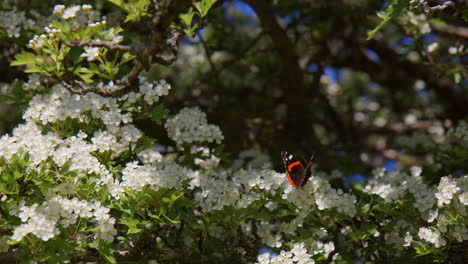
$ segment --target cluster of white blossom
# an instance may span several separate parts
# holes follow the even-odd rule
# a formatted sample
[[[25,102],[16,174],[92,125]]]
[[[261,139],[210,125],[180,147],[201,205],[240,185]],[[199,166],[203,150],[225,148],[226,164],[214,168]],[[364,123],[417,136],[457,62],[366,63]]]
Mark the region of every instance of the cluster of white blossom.
[[[389,173],[385,173],[385,169],[378,169],[374,171],[374,178],[370,179],[365,187],[364,192],[371,194],[375,194],[381,197],[387,202],[393,202],[398,200],[405,196],[408,192],[412,194],[415,199],[413,206],[422,213],[426,212],[434,206],[435,202],[434,196],[435,191],[422,182],[421,171],[422,173],[421,167],[411,167],[411,176],[410,176],[403,172],[395,171]]]
[[[351,217],[355,215],[356,211],[355,205],[356,201],[356,197],[340,190],[333,189],[327,181],[316,176],[312,176],[309,182],[305,186],[298,190],[291,187],[285,179],[284,173],[279,173],[273,170],[259,169],[253,169],[247,170],[241,169],[234,172],[231,177],[228,177],[229,173],[224,170],[196,172],[191,175],[190,184],[191,188],[200,188],[200,191],[196,192],[195,197],[203,211],[221,210],[225,205],[233,205],[237,207],[244,208],[259,200],[268,199],[269,195],[274,195],[278,192],[282,191],[282,198],[291,202],[301,209],[300,213],[303,217],[312,211],[317,206],[319,210],[334,209]]]
[[[409,23],[413,25],[414,29],[413,28],[414,33],[417,33],[422,35],[430,33],[432,30],[430,25],[428,21],[428,17],[424,14],[417,14],[411,11],[407,11],[407,16],[402,16],[401,19],[405,20],[407,19]]]
[[[256,149],[249,149],[241,152],[239,154],[237,158],[233,163],[231,167],[233,170],[237,170],[241,168],[254,169],[267,169],[271,168],[271,164],[270,157],[266,154]]]
[[[439,43],[437,42],[433,42],[429,44],[428,44],[426,48],[426,50],[428,53],[432,53],[439,47]]]
[[[174,117],[168,120],[165,125],[167,131],[170,138],[175,141],[180,149],[184,143],[191,143],[215,142],[220,144],[224,137],[219,127],[215,125],[207,124],[206,114],[196,107],[191,108],[184,108]]]
[[[19,38],[21,35],[21,31],[23,30],[27,31],[31,30],[35,27],[36,23],[31,19],[27,19],[24,11],[10,10],[12,11],[0,11],[0,32],[5,32],[9,38]]]
[[[133,148],[137,141],[143,136],[143,132],[131,124],[117,126],[113,125],[107,126],[107,131],[96,131],[93,136],[92,141],[97,147],[98,151],[103,152],[111,149],[114,153],[118,154],[127,150],[129,150],[129,148]],[[110,143],[106,139],[111,139]]]
[[[241,208],[246,208],[254,202],[262,199],[266,199],[266,195],[274,194],[280,186],[286,186],[284,174],[279,173],[271,170],[245,170],[241,169],[233,174],[230,181],[228,171],[224,170],[215,171],[211,170],[204,171],[203,173],[197,172],[193,174],[190,183],[191,188],[201,188],[195,194],[195,199],[204,212],[222,209],[225,205],[232,205]]]
[[[190,45],[186,44],[188,45],[181,45],[179,49],[179,53],[180,55],[178,59],[177,59],[175,63],[180,66],[185,67],[186,65],[199,66],[205,66],[207,71],[210,67],[206,65],[206,56],[203,55],[203,49],[201,46],[195,45]]]
[[[105,19],[101,21],[92,22],[99,18],[100,14],[98,11],[93,10],[91,5],[86,4],[84,5],[78,5],[67,7],[63,5],[55,5],[53,13],[54,15],[71,24],[71,28],[76,31],[82,28],[91,27],[95,28],[98,27],[104,27],[101,32],[96,33],[95,40],[102,41],[107,41],[111,44],[119,44],[123,39],[114,28],[104,29],[107,24]],[[56,28],[52,25],[44,26],[44,33],[39,35],[35,35],[29,42],[28,46],[40,53],[43,48],[44,44],[49,44],[54,43],[54,41],[57,37],[58,33],[62,33],[60,29]],[[95,60],[99,54],[99,48],[95,47],[86,47],[84,53],[80,56],[85,57],[90,61]]]
[[[292,188],[286,188],[282,198],[292,201],[298,208],[304,209],[300,213],[306,214],[315,207],[312,206],[315,204],[319,210],[330,210],[334,209],[343,214],[353,217],[356,213],[356,198],[354,195],[344,192],[340,189],[336,189],[332,188],[328,181],[324,179],[325,175],[320,173],[319,175],[311,177],[306,185],[299,190],[295,190]]]
[[[195,166],[196,165],[197,165],[202,168],[209,169],[217,168],[221,160],[216,155],[212,154],[212,150],[206,147],[200,146],[192,146],[190,152],[198,157],[194,159]]]
[[[106,168],[95,155],[96,152],[112,151],[113,157],[124,151],[128,150],[142,135],[141,131],[129,124],[132,120],[132,115],[120,112],[119,103],[125,98],[105,98],[95,94],[77,95],[71,94],[60,85],[55,85],[50,94],[36,95],[30,102],[30,106],[24,115],[26,123],[17,127],[10,136],[6,135],[0,138],[0,156],[8,160],[15,154],[20,154],[28,153],[31,169],[51,161],[60,168],[68,164],[70,170],[74,170],[81,176],[93,174],[89,180],[101,185],[106,185],[114,196],[118,198],[129,187],[134,189],[138,181],[130,177],[140,178],[146,172],[140,169],[141,173],[131,173],[129,168],[123,171],[124,176],[121,183]],[[15,229],[14,239],[19,240],[27,234],[32,233],[45,240],[49,239],[59,234],[59,225],[64,228],[67,223],[72,224],[74,219],[78,216],[91,218],[93,214],[100,232],[96,233],[98,237],[111,241],[116,232],[113,226],[115,219],[106,217],[107,212],[102,208],[94,208],[89,204],[85,206],[89,209],[86,217],[77,212],[66,209],[67,204],[75,202],[65,200],[50,200],[35,208],[23,207],[25,212],[29,211],[38,213],[25,218],[22,224]],[[53,130],[44,135],[34,121],[45,125],[59,123],[68,119],[74,119],[87,124],[95,121],[102,122],[105,126],[105,130],[96,130],[92,136],[80,131],[77,135],[62,139]],[[190,172],[173,162],[157,167],[157,172],[153,175],[146,175],[154,179],[150,182],[153,187],[180,187],[183,180],[190,178]],[[63,183],[48,191],[52,193],[57,192],[67,195],[73,195],[76,185],[69,183]],[[30,85],[40,86],[35,80],[31,79]],[[56,210],[58,203],[61,210]],[[152,172],[156,167],[147,170]],[[82,207],[85,201],[80,201]],[[61,214],[54,213],[62,210]]]
[[[163,96],[168,95],[169,91],[171,88],[170,84],[166,83],[165,79],[160,81],[155,83],[149,82],[144,82],[140,85],[139,89],[145,101],[150,105],[151,105],[158,101],[160,96]]]
[[[279,228],[276,228],[276,226],[267,222],[261,222],[259,227],[258,228],[257,233],[258,237],[262,240],[262,243],[270,247],[275,248],[279,248],[283,246],[283,241],[284,241],[283,237]]]
[[[272,255],[270,252],[266,252],[258,256],[258,264],[278,264],[287,263],[294,264],[292,263],[303,264],[311,264],[315,263],[314,259],[313,259],[311,254],[307,253],[307,250],[303,242],[299,243],[295,243],[290,251],[281,250],[280,254],[271,256]]]
[[[50,132],[45,135],[42,135],[39,127],[33,122],[30,121],[21,125],[13,130],[12,136],[8,135],[5,135],[0,138],[0,156],[9,159],[15,154],[19,155],[28,153],[31,166],[35,166],[44,161],[54,154],[55,147],[63,141],[54,132]]]
[[[193,174],[190,184],[191,188],[201,188],[194,193],[194,199],[204,212],[219,210],[223,209],[224,206],[232,205],[236,205],[236,202],[240,202],[241,197],[239,184],[228,180],[228,176],[227,171],[216,171],[208,170],[202,173],[198,171]]]
[[[87,4],[82,4],[84,5],[76,5],[67,7],[63,5],[55,5],[53,10],[53,14],[63,20],[69,20],[74,19],[78,21],[88,21],[91,17],[96,15],[96,13],[90,12],[94,9],[91,5]],[[80,11],[84,11],[85,12],[80,12]],[[85,17],[88,16],[90,17]]]
[[[456,127],[451,127],[446,131],[445,135],[441,144],[441,146],[445,147],[449,147],[452,145],[456,145],[461,147],[468,148],[468,125],[465,121],[461,121]]]
[[[338,95],[343,88],[344,87],[341,87],[339,83],[338,83],[327,75],[321,75],[320,80],[320,84],[325,87],[325,90],[328,98],[333,106],[337,106],[338,102],[339,103],[337,95]]]
[[[66,228],[76,224],[79,219],[88,219],[94,222],[99,231],[95,234],[95,238],[100,238],[112,242],[117,232],[114,226],[115,222],[114,218],[110,217],[109,213],[110,209],[102,206],[100,202],[91,202],[84,200],[78,200],[77,198],[69,199],[58,196],[51,198],[40,205],[36,204],[29,206],[22,204],[17,208],[13,208],[9,214],[18,216],[23,223],[15,228],[12,238],[14,240],[19,241],[25,236],[30,233],[35,235],[45,241],[50,239],[61,233],[61,228]]]
[[[461,242],[468,239],[468,230],[461,219],[457,221],[448,219],[444,212],[449,213],[450,208],[454,206],[459,213],[466,214],[466,210],[468,191],[468,174],[455,180],[451,177],[442,177],[436,191],[422,182],[421,171],[420,167],[410,167],[411,176],[401,172],[395,172],[385,173],[384,169],[374,171],[374,179],[370,179],[364,190],[365,192],[378,195],[387,202],[393,202],[403,198],[408,193],[412,194],[414,201],[413,205],[421,214],[421,219],[429,223],[435,222],[435,225],[430,228],[426,227],[420,227],[418,231],[408,223],[403,220],[399,220],[396,224],[390,223],[394,232],[385,233],[385,239],[388,244],[410,246],[416,235],[420,238],[439,247],[444,246],[447,242],[445,237],[454,237],[457,241]],[[404,237],[400,237],[401,230],[407,231]]]
[[[234,205],[241,208],[247,207],[257,200],[265,199],[268,194],[276,193],[279,186],[285,186],[284,175],[271,170],[245,170],[241,169],[232,175],[232,180],[228,180],[228,171],[213,171],[209,170],[202,173],[196,173],[191,181],[191,187],[198,187],[202,190],[196,194],[195,198],[200,204],[203,211],[209,211],[222,209],[226,205]]]
[[[399,219],[395,221],[390,221],[390,220],[382,222],[381,225],[387,228],[389,227],[391,231],[385,233],[384,235],[385,243],[389,245],[393,245],[396,250],[398,254],[406,247],[410,246],[413,240],[413,236],[410,234],[414,234],[418,231],[409,224],[409,223],[402,219]],[[408,230],[403,238],[400,235],[403,230]],[[403,247],[400,246],[403,245]]]
[[[438,192],[434,194],[437,199],[437,203],[438,207],[442,207],[451,203],[451,201],[453,198],[454,194],[458,193],[461,189],[457,185],[457,183],[458,179],[453,179],[453,178],[449,176],[447,177],[442,177],[437,188]],[[468,175],[464,177],[467,179]]]
[[[44,87],[41,83],[40,79],[40,75],[36,74],[29,74],[28,77],[28,82],[24,83],[23,85],[23,89],[26,90],[40,90],[44,89]]]
[[[54,85],[50,94],[39,94],[33,97],[29,104],[29,108],[24,112],[23,119],[37,121],[46,124],[66,120],[67,118],[76,119],[81,122],[86,124],[91,122],[92,118],[99,119],[106,125],[111,126],[117,126],[123,124],[127,124],[132,121],[132,117],[130,113],[123,113],[119,107],[118,98],[106,98],[93,93],[89,93],[84,95],[76,95],[71,93],[61,85]]]
[[[464,54],[464,49],[465,49],[464,45],[459,45],[458,47],[456,46],[450,46],[448,49],[448,53],[452,55],[455,55],[460,54],[460,55]]]
[[[418,234],[420,238],[435,245],[436,247],[440,247],[446,245],[446,240],[443,239],[440,232],[437,230],[433,230],[430,228],[423,227],[419,229]]]
[[[31,38],[28,44],[28,47],[35,50],[38,53],[42,53],[42,48],[45,47],[49,47],[52,45],[53,41],[57,34],[61,33],[61,30],[55,27],[51,24],[48,25],[43,28],[45,33],[38,35],[34,35],[32,39]]]
[[[240,169],[235,171],[233,175],[233,180],[238,183],[242,185],[246,190],[252,191],[257,189],[266,191],[272,195],[276,194],[277,189],[281,187],[286,188],[288,184],[284,173],[279,173],[273,170],[263,169]]]
[[[291,235],[295,235],[297,229],[303,226],[304,217],[299,216],[288,222],[275,223],[275,224],[263,221],[258,224],[257,233],[258,237],[262,240],[262,243],[270,247],[274,248],[278,248],[282,247],[285,240],[283,236]]]
[[[171,85],[164,80],[161,80],[156,82],[152,82],[148,81],[146,77],[139,77],[140,84],[138,92],[131,92],[123,96],[120,100],[125,100],[131,103],[134,103],[138,101],[138,99],[142,98],[150,105],[154,104],[155,102],[159,101],[159,97],[163,96],[168,95],[170,88],[171,90]]]
[[[419,147],[422,148],[427,148],[434,144],[434,139],[430,134],[425,131],[415,131],[410,135],[402,135],[397,137],[395,141],[399,145],[404,146],[407,148],[415,149]]]
[[[98,59],[99,55],[100,55],[99,48],[97,47],[85,47],[84,49],[84,53],[81,54],[80,57],[86,57],[87,60],[90,61],[90,62],[95,60]]]
[[[466,122],[461,122],[455,126],[448,121],[443,122],[439,121],[434,121],[432,125],[424,129],[414,131],[409,135],[401,135],[396,138],[396,143],[404,148],[417,149],[422,149],[427,150],[424,158],[427,162],[434,163],[435,166],[440,166],[440,163],[435,162],[435,152],[430,150],[433,150],[436,145],[438,150],[449,154],[457,149],[468,148],[468,126]]]
[[[313,255],[321,254],[327,259],[330,254],[335,250],[335,246],[333,242],[334,241],[330,241],[325,243],[321,241],[315,241],[314,245],[313,246],[314,250],[313,251]],[[336,253],[335,256],[333,257],[336,257]]]
[[[143,164],[154,164],[162,161],[164,159],[163,158],[162,154],[158,151],[156,147],[151,148],[147,149],[146,149],[142,151],[137,154],[139,159],[140,159]]]
[[[34,35],[34,37],[33,38],[29,40],[29,42],[27,46],[32,49],[39,50],[41,49],[48,40],[46,35],[44,34],[40,34],[42,35]]]
[[[194,172],[181,166],[174,162],[163,162],[156,165],[151,164],[139,165],[137,161],[126,164],[127,165],[122,171],[122,180],[120,184],[120,188],[128,188],[132,190],[140,191],[147,186],[154,190],[157,190],[161,188],[182,188],[183,182],[189,180]],[[117,191],[121,189],[110,190],[114,198],[123,195]]]

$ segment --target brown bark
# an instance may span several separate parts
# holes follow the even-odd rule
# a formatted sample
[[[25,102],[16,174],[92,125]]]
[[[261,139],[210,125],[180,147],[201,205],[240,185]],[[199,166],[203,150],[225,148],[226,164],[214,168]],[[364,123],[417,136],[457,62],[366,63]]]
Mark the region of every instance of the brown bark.
[[[284,149],[292,152],[299,151],[306,153],[315,152],[317,157],[322,166],[326,167],[326,151],[313,131],[313,115],[309,109],[312,99],[308,94],[305,86],[303,73],[298,62],[298,57],[293,44],[286,32],[279,24],[275,17],[273,8],[266,0],[245,0],[255,11],[264,31],[269,35],[278,54],[281,62],[280,69],[280,84],[285,94],[284,102],[287,106],[287,120],[285,126],[286,137],[282,136],[277,138],[286,139],[284,143],[278,141],[277,143]]]

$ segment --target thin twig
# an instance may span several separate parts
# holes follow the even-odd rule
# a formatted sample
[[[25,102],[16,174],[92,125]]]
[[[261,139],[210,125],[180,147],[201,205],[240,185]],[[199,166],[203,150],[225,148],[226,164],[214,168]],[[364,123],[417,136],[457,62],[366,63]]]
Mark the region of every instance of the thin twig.
[[[98,40],[94,40],[90,41],[82,41],[75,43],[66,42],[65,45],[72,47],[104,47],[110,50],[125,51],[130,52],[133,54],[138,54],[143,49],[130,46],[129,46],[114,44],[110,42]]]

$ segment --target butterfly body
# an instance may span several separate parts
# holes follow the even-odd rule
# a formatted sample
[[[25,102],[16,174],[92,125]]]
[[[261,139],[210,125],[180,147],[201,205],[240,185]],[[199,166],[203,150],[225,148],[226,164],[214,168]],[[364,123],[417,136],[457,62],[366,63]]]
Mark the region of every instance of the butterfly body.
[[[290,153],[283,151],[281,154],[286,170],[286,176],[289,182],[293,187],[298,188],[304,186],[307,182],[311,175],[312,158],[307,162],[306,167],[299,161],[294,158]]]

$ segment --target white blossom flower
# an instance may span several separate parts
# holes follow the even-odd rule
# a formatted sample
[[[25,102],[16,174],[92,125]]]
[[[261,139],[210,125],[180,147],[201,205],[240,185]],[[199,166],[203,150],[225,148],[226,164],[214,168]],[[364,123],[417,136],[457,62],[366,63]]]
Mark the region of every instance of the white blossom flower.
[[[434,42],[430,44],[427,47],[427,51],[430,53],[434,52],[438,47],[440,45],[436,42]]]
[[[55,5],[53,9],[53,14],[58,16],[63,14],[64,11],[66,7],[63,5]]]
[[[260,254],[257,259],[258,260],[258,264],[269,264],[270,262],[270,252],[265,252],[261,254]]]
[[[139,89],[139,90],[143,97],[146,102],[151,105],[158,101],[160,96],[168,95],[169,91],[172,87],[164,80],[160,80],[159,82],[153,83],[152,82],[148,82],[143,78],[140,79],[141,83]]]
[[[413,239],[412,234],[411,236],[410,232],[406,232],[404,239],[405,243],[403,245],[404,247],[408,247],[410,246]]]
[[[86,57],[88,61],[92,61],[96,60],[99,56],[99,48],[97,47],[85,47],[85,53],[83,53],[82,52],[81,57]]]
[[[441,234],[439,231],[435,231],[429,228],[422,227],[421,229],[420,227],[418,234],[420,238],[424,240],[433,244],[435,245],[433,246],[439,247],[443,246],[447,243],[446,242],[441,236]]]
[[[67,20],[73,18],[75,18],[77,14],[81,9],[81,6],[77,5],[66,8],[63,12],[62,19]]]
[[[457,186],[457,180],[453,179],[449,176],[450,177],[442,177],[439,184],[438,189],[437,187],[438,191],[435,195],[438,201],[437,202],[438,207],[442,207],[446,204],[450,204],[454,194],[460,191],[460,187]]]
[[[175,117],[168,120],[165,124],[169,137],[175,141],[180,148],[183,143],[192,143],[215,142],[219,144],[224,138],[221,131],[218,126],[208,124],[206,118],[206,114],[196,107],[194,108],[183,108]]]
[[[0,32],[5,32],[9,38],[20,38],[22,30],[27,31],[32,29],[35,27],[35,23],[32,19],[27,19],[24,11],[10,10],[12,11],[0,11]]]
[[[464,206],[468,205],[468,192],[466,191],[464,192],[458,196],[459,202],[464,205],[466,205]]]
[[[83,10],[88,11],[92,10],[94,8],[90,5],[88,4],[84,4],[81,6]]]

